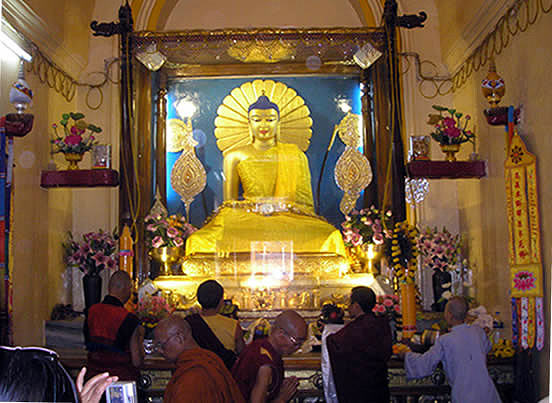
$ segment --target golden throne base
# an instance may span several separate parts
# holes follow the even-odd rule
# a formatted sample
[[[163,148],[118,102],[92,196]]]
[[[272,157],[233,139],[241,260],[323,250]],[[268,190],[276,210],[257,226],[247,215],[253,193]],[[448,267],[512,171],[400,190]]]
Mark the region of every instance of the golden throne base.
[[[369,284],[369,275],[365,273],[350,273],[350,265],[347,258],[331,254],[307,253],[294,255],[292,268],[287,269],[287,273],[259,272],[259,266],[252,263],[250,253],[235,253],[230,256],[220,257],[213,254],[194,255],[185,259],[180,266],[183,273],[157,277],[154,281],[155,285],[167,293],[179,309],[187,309],[196,303],[196,292],[199,284],[208,279],[215,279],[221,283],[225,290],[225,298],[231,299],[239,308],[241,317],[271,316],[284,309],[294,309],[305,312],[307,316],[317,315],[323,303],[330,301],[347,306],[351,287]]]

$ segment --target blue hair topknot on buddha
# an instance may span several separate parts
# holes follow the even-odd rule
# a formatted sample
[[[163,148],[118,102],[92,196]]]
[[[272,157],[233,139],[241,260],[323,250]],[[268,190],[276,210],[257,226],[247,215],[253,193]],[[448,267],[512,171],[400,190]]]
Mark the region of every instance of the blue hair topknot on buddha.
[[[280,113],[279,108],[275,103],[271,102],[269,98],[265,95],[261,95],[257,100],[257,101],[251,104],[248,109],[248,114],[251,110],[256,109],[264,110],[271,109],[275,109],[277,112],[279,117]]]

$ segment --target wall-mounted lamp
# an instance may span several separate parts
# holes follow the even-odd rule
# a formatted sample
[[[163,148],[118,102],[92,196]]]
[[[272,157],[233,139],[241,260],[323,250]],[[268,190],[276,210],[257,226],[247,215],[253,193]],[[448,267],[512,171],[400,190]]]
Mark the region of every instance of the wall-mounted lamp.
[[[354,54],[353,58],[355,62],[363,69],[367,69],[369,67],[374,63],[381,57],[382,53],[371,44],[367,43]]]
[[[17,113],[10,113],[5,116],[4,121],[4,125],[7,135],[10,136],[23,137],[31,131],[33,125],[34,117],[31,113],[25,113],[28,106],[32,103],[33,93],[29,85],[25,80],[24,73],[24,63],[21,59],[19,68],[18,79],[12,85],[9,94],[9,101],[15,108]]]
[[[157,50],[157,43],[151,43],[142,51],[136,53],[136,57],[148,70],[152,71],[156,71],[160,69],[164,64],[168,58],[164,54]]]

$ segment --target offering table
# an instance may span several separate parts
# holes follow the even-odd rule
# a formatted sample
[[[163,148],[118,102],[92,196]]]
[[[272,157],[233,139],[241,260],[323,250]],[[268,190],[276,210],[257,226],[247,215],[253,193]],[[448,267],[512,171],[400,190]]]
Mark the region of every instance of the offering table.
[[[392,358],[389,363],[389,384],[393,402],[406,402],[415,401],[422,396],[432,396],[443,399],[450,398],[450,388],[446,383],[444,373],[439,368],[429,377],[407,382],[402,361],[396,358]],[[310,402],[316,401],[324,402],[324,395],[319,353],[299,353],[288,357],[284,357],[286,376],[296,375],[300,380],[299,391],[293,402],[301,402],[308,398]],[[161,401],[165,387],[171,376],[174,366],[157,354],[147,356],[141,371],[141,376],[139,388],[147,401]],[[511,402],[514,380],[513,359],[502,359],[488,358],[489,373],[495,382],[504,403]],[[62,364],[75,376],[86,362],[86,351],[81,349],[56,349],[60,355]]]

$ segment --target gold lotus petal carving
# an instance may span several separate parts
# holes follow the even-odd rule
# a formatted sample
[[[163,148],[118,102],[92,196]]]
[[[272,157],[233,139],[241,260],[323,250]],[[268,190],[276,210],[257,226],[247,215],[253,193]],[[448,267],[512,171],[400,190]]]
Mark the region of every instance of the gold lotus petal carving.
[[[240,87],[235,88],[225,98],[217,110],[217,116],[215,120],[215,133],[218,148],[224,153],[232,149],[250,143],[250,138],[247,114],[248,107],[262,95],[266,95],[270,100],[278,105],[280,112],[281,141],[296,144],[301,150],[306,151],[310,144],[312,121],[310,117],[310,110],[300,95],[294,90],[283,83],[270,80],[256,80],[242,84]]]

